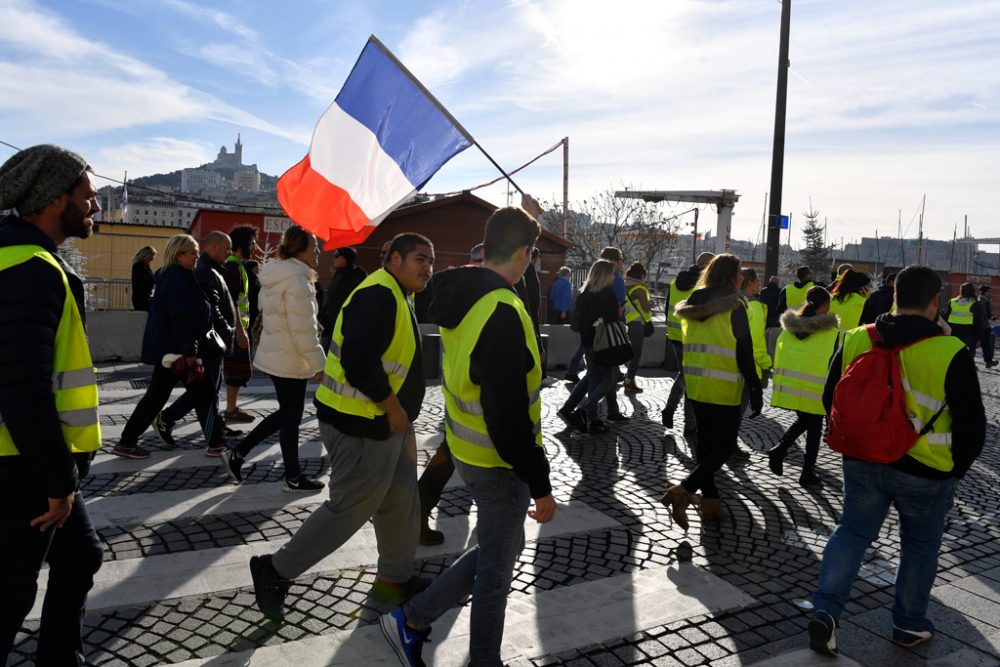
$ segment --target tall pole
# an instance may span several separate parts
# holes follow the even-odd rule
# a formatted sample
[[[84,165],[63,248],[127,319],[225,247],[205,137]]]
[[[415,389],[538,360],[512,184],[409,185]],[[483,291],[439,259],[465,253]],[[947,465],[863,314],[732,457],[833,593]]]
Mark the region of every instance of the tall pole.
[[[777,275],[780,246],[780,231],[778,227],[778,219],[781,213],[783,172],[789,56],[790,12],[791,0],[782,0],[780,38],[776,103],[770,193],[770,206],[767,224],[767,239],[765,273],[768,277]]]
[[[697,248],[698,226],[699,208],[694,208],[693,238],[692,249],[692,264],[695,264],[697,260]]]
[[[568,173],[569,151],[569,137],[563,138],[563,204],[562,227],[562,235],[565,239],[567,231],[568,203]]]

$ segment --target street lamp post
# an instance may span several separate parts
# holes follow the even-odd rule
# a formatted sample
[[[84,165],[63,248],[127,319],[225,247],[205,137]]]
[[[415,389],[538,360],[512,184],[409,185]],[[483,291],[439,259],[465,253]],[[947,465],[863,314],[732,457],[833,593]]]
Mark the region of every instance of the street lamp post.
[[[782,5],[777,88],[770,193],[770,205],[767,223],[767,234],[765,272],[767,277],[777,275],[780,244],[779,216],[781,215],[784,150],[789,59],[790,8],[791,0],[781,0]]]

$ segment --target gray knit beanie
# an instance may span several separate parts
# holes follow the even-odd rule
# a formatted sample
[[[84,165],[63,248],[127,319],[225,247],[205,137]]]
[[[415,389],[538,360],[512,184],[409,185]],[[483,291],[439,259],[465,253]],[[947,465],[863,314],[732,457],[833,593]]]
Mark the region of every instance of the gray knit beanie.
[[[87,168],[87,163],[80,155],[55,145],[38,145],[18,152],[6,161],[0,169],[0,210],[16,208],[19,215],[30,215],[40,210],[69,190],[78,180]]]

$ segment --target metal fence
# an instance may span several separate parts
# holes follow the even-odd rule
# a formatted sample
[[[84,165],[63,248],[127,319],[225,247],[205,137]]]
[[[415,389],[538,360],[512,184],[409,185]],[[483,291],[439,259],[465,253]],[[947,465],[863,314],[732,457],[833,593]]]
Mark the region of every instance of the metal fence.
[[[95,310],[110,311],[119,310],[132,310],[131,292],[132,288],[130,279],[112,279],[108,280],[97,278],[87,278],[84,283],[87,310]]]

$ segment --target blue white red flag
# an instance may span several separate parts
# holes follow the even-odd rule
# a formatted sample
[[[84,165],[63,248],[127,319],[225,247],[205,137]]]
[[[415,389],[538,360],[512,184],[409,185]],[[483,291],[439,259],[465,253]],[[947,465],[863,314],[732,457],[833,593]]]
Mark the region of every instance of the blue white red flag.
[[[278,180],[278,198],[286,213],[297,223],[338,246],[362,242],[390,212],[413,196],[452,157],[473,144],[471,136],[377,38],[371,36],[334,102],[321,117],[314,131],[308,155]]]

